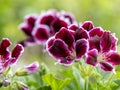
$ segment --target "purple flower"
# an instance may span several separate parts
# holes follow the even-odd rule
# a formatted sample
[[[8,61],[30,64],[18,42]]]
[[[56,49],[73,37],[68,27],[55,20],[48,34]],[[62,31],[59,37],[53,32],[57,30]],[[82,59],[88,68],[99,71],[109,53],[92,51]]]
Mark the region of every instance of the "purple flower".
[[[32,74],[37,72],[39,67],[39,63],[37,62],[32,62],[34,63],[30,64],[27,66],[25,68],[28,74]]]
[[[119,65],[120,63],[120,55],[116,52],[117,44],[118,39],[112,34],[110,34],[112,33],[108,31],[104,31],[102,28],[98,27],[93,27],[93,28],[88,30],[89,36],[88,40],[89,44],[89,51],[87,52],[86,59],[86,63],[91,65],[95,66],[99,65],[102,70],[107,71],[114,71],[114,70],[113,66],[115,65]]]
[[[33,15],[29,15],[26,17],[24,22],[20,25],[20,29],[24,32],[27,37],[26,40],[24,40],[20,42],[18,43],[20,43],[24,46],[29,46],[39,43],[39,44],[43,44],[44,45],[48,39],[48,38],[52,36],[57,32],[61,29],[59,28],[66,27],[67,29],[67,26],[73,23],[75,23],[75,20],[73,15],[69,13],[67,13],[63,11],[57,12],[59,11],[53,10],[50,10],[42,12],[40,15],[32,14]]]
[[[88,49],[88,43],[86,39],[84,38],[80,39],[76,41],[75,42],[75,38],[74,36],[75,32],[66,28],[61,28],[60,31],[55,34],[55,36],[50,38],[47,42],[46,46],[47,50],[51,56],[55,57],[55,58],[59,60],[57,61],[61,64],[65,65],[69,65],[73,63],[75,59],[78,60],[84,56]]]
[[[27,37],[26,40],[21,41],[20,44],[22,44],[24,46],[29,46],[35,43],[34,37],[32,35],[33,28],[35,27],[35,23],[38,17],[38,15],[36,14],[30,14],[32,15],[28,15],[25,17],[25,21],[21,24],[19,25],[19,29],[23,31],[23,32],[26,36]]]
[[[10,43],[9,39],[5,38],[3,38],[0,44],[0,72],[1,74],[4,70],[5,69],[16,62],[17,62],[18,59],[23,51],[23,49],[22,45],[18,44],[17,44],[11,53],[9,50],[9,46],[10,48],[11,42]]]

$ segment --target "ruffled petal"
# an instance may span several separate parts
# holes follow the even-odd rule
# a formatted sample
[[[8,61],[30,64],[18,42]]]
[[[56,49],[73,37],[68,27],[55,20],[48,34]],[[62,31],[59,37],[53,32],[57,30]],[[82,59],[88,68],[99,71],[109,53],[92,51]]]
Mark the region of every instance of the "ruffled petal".
[[[55,18],[53,15],[49,14],[43,16],[41,16],[39,22],[40,24],[44,24],[50,26],[53,21]]]
[[[19,29],[23,31],[25,34],[26,35],[30,37],[32,36],[33,26],[30,26],[32,25],[26,22],[23,23],[19,25]]]
[[[111,52],[107,54],[106,57],[106,61],[112,64],[113,65],[119,65],[120,63],[120,55],[116,52]]]
[[[93,36],[95,37],[91,37],[88,41],[89,41],[89,50],[94,49],[98,49],[96,50],[100,51],[100,37],[96,36]]]
[[[101,37],[104,31],[103,30],[101,27],[96,27],[92,29],[91,29],[89,33],[90,37],[93,37],[97,35],[97,36]]]
[[[85,21],[82,25],[82,26],[85,30],[90,31],[94,26],[92,22],[93,21]]]
[[[66,27],[66,29],[68,25],[66,21],[65,23],[65,21],[58,18],[56,19],[52,22],[51,27],[53,34],[59,31],[62,27]]]
[[[75,39],[76,41],[83,38],[88,39],[89,36],[88,35],[87,31],[82,28],[80,28],[76,30],[75,33]]]
[[[98,51],[95,49],[90,50],[87,54],[86,59],[86,63],[91,65],[96,66],[98,62],[97,63]]]
[[[0,44],[0,60],[4,60],[2,61],[9,59],[10,55],[9,47],[11,44],[11,43],[8,38],[3,38]]]
[[[68,49],[67,43],[66,45],[65,42],[63,40],[59,39],[55,39],[54,42],[52,40],[52,44],[48,44],[52,46],[48,46],[50,47],[48,48],[47,49],[49,53],[49,54],[58,59],[62,58],[60,57],[65,57],[70,56],[70,51]],[[48,41],[48,43],[49,43],[49,42]]]
[[[33,28],[35,24],[36,19],[37,21],[38,15],[36,14],[32,14],[25,16],[25,19],[27,23],[29,23]]]
[[[61,39],[67,44],[70,49],[72,49],[73,48],[74,38],[71,32],[69,31],[71,30],[67,30],[69,29],[62,27],[64,28],[59,29],[61,30],[55,34],[55,38],[57,39]]]
[[[76,57],[76,59],[79,59],[85,55],[88,49],[88,43],[86,39],[80,39],[79,41],[78,39],[75,45]]]
[[[13,50],[12,53],[12,58],[18,59],[21,54],[23,53],[24,49],[22,45],[18,44],[17,44]]]
[[[76,25],[75,24],[71,24],[68,28],[71,30],[75,31],[80,28]]]
[[[35,27],[33,32],[32,33],[32,34],[36,40],[37,42],[41,44],[46,42],[48,39],[50,35],[50,31],[48,26],[44,25],[39,25]]]
[[[105,71],[108,72],[110,72],[114,70],[112,65],[106,62],[105,63],[103,62],[100,63],[100,68]]]
[[[108,52],[110,50],[116,49],[116,48],[117,44],[116,46],[117,43],[117,39],[113,37],[114,36],[110,33],[111,32],[105,31],[102,36],[100,40],[100,45],[102,52]]]

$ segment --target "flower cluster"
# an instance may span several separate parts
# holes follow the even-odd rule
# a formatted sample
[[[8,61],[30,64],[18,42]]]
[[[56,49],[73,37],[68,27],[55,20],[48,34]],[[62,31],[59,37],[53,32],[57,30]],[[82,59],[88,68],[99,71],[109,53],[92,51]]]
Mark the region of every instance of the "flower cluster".
[[[10,52],[9,48],[11,44],[12,43],[8,40],[10,39],[4,38],[3,38],[0,44],[0,73],[1,73],[7,68],[11,65],[15,63],[16,61],[17,63],[17,61],[24,49],[23,49],[22,45],[18,44],[16,45],[12,52]]]
[[[36,14],[27,15],[25,18],[25,21],[21,24],[20,24],[19,28],[24,32],[27,37],[27,39],[21,42],[20,43],[24,46],[29,46],[37,43],[42,44],[44,45],[46,41],[47,41],[49,37],[53,36],[55,33],[59,31],[61,27],[66,27],[71,24],[75,22],[74,17],[72,14],[64,12],[65,11],[61,11],[59,12],[55,10],[49,10],[45,12],[42,12],[40,15]]]
[[[114,70],[113,66],[118,65],[120,64],[120,56],[117,52],[117,41],[118,41],[114,34],[111,33],[111,32],[104,30],[100,27],[94,27],[93,23],[90,21],[85,21],[83,24],[79,25],[72,24],[67,27],[62,27],[53,37],[49,38],[49,39],[46,44],[47,51],[48,51],[50,55],[56,58],[60,64],[67,65],[68,65],[72,64],[75,60],[79,60],[84,56],[86,56],[86,63],[92,65],[92,66],[96,66],[99,65],[102,70],[107,71],[114,71]]]

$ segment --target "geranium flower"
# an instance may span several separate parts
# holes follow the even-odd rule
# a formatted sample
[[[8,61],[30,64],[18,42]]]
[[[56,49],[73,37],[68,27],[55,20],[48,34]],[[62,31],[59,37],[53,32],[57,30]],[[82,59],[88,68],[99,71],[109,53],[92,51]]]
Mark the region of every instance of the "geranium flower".
[[[118,40],[111,32],[103,30],[102,28],[98,27],[94,27],[90,29],[89,30],[89,36],[88,40],[89,44],[89,50],[86,56],[86,63],[94,66],[100,65],[100,68],[105,71],[114,71],[114,70],[113,66],[115,65],[119,65],[120,63],[120,55],[118,54],[116,48],[117,50],[117,42]],[[93,26],[92,24],[91,26]],[[87,28],[87,25],[86,26]]]
[[[20,42],[20,44],[22,44],[24,46],[30,46],[36,43],[35,42],[33,35],[32,37],[32,33],[34,26],[35,28],[35,23],[38,17],[38,15],[36,14],[32,14],[25,16],[25,21],[23,23],[19,25],[19,29],[23,31],[23,32],[26,36],[26,39]]]
[[[20,29],[26,34],[27,38],[28,39],[21,41],[23,42],[19,42],[24,46],[28,46],[36,44],[36,42],[40,44],[43,44],[44,45],[48,39],[48,38],[52,36],[57,32],[59,31],[61,27],[66,27],[72,23],[76,22],[75,21],[75,20],[72,14],[64,12],[63,11],[59,12],[55,10],[49,10],[45,12],[43,12],[39,15],[33,14],[34,15],[29,15],[25,18],[25,22],[20,25]]]
[[[8,67],[16,62],[17,62],[18,59],[23,51],[23,49],[22,45],[18,44],[17,44],[11,53],[9,50],[9,46],[10,48],[11,42],[8,40],[10,39],[4,38],[3,38],[0,44],[0,73],[1,73]]]
[[[86,39],[84,38],[78,39],[80,40],[75,40],[75,31],[65,28],[61,28],[60,31],[55,34],[56,35],[52,37],[47,41],[46,48],[47,46],[47,51],[48,51],[50,55],[56,58],[60,64],[66,65],[70,65],[71,64],[76,60],[78,60],[84,56],[88,49],[88,43]]]

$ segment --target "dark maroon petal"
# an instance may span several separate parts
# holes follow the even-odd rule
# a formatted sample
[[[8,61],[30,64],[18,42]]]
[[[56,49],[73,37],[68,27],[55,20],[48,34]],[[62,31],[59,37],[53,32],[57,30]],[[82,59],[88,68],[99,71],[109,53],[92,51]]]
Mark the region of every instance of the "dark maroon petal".
[[[50,31],[48,26],[44,25],[39,25],[35,27],[33,32],[32,33],[32,34],[36,40],[37,41],[39,42],[37,43],[43,43],[47,41],[50,35]]]
[[[114,36],[110,33],[111,32],[105,31],[102,36],[100,40],[100,45],[102,52],[108,52],[110,50],[116,49],[116,48],[117,44],[116,46],[117,43],[117,39],[113,37]]]
[[[82,26],[85,30],[90,31],[94,26],[92,22],[93,21],[85,21],[82,25]]]
[[[96,66],[97,64],[98,51],[95,49],[90,50],[87,54],[86,59],[86,63],[91,65]]]
[[[78,59],[79,59],[86,54],[86,53],[88,49],[88,43],[86,39],[80,39],[79,41],[78,39],[75,45],[76,57]]]
[[[26,22],[23,23],[19,25],[19,29],[23,31],[26,35],[31,37],[32,32],[33,28],[33,26],[30,26],[32,25]]]
[[[54,56],[55,58],[60,59],[61,57],[65,57],[70,56],[70,50],[69,52],[68,47],[63,40],[59,39],[55,39],[57,40],[54,40],[53,44],[47,49],[50,55]],[[48,41],[48,43],[49,43],[49,42]]]
[[[36,19],[38,18],[38,15],[36,14],[31,14],[26,16],[25,15],[25,19],[27,23],[34,27]]]
[[[103,30],[101,27],[96,27],[92,29],[91,29],[89,33],[90,37],[93,37],[97,35],[97,36],[101,37],[104,31]]]
[[[13,50],[12,53],[12,58],[18,59],[21,54],[22,53],[24,49],[22,45],[18,44],[17,44]]]
[[[100,63],[100,68],[105,71],[108,72],[114,71],[113,70],[113,66],[106,62],[105,63],[103,62]]]
[[[0,44],[0,58],[1,60],[5,60],[9,58],[10,54],[9,47],[11,45],[11,41],[10,43],[9,39],[5,38],[3,38]]]
[[[73,47],[74,39],[73,35],[71,34],[70,30],[67,30],[69,29],[62,27],[64,28],[59,29],[61,30],[55,34],[55,38],[57,39],[61,39],[67,44],[70,49]]]
[[[53,37],[55,36],[51,37],[48,39],[46,43],[46,47],[47,49],[53,45],[55,38]]]
[[[75,24],[71,24],[68,28],[71,30],[75,31],[80,28],[76,25]]]
[[[50,15],[45,15],[41,17],[39,22],[40,24],[44,24],[50,26],[53,21],[55,18],[54,16],[49,14]]]
[[[100,51],[100,37],[96,36],[93,36],[95,37],[91,37],[88,41],[89,41],[89,50],[94,49],[98,49],[96,50]]]
[[[111,52],[107,54],[106,57],[106,61],[112,64],[113,65],[119,65],[120,63],[120,55],[116,52]]]
[[[88,35],[87,31],[86,31],[82,28],[80,28],[76,30],[75,33],[75,39],[76,41],[83,38],[88,39],[89,36]]]
[[[58,18],[56,19],[52,22],[51,26],[53,33],[53,34],[59,31],[62,27],[66,27],[66,29],[68,25],[65,21]]]
[[[59,60],[61,61],[59,63],[63,65],[68,66],[72,64],[73,64],[74,60],[73,59],[63,58]]]

